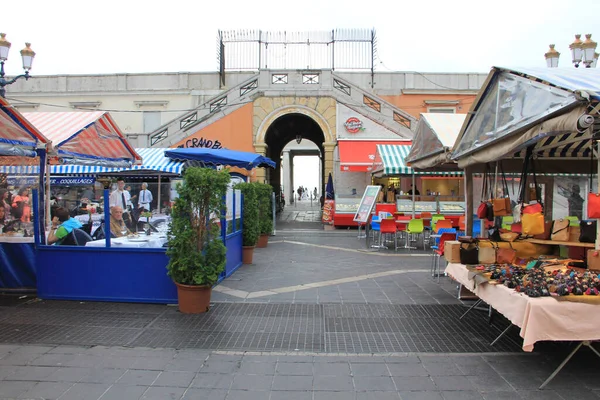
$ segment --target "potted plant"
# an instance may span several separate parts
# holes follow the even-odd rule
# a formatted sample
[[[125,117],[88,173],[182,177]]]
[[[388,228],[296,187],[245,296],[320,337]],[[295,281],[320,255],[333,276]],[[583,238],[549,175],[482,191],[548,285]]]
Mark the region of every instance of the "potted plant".
[[[268,243],[268,238],[272,232],[273,228],[272,213],[272,194],[273,190],[271,185],[260,183],[255,183],[258,197],[259,219],[259,236],[256,248],[262,248],[267,247]]]
[[[242,236],[243,248],[242,260],[244,264],[251,264],[252,262],[254,248],[257,242],[259,234],[259,219],[258,200],[256,186],[254,183],[248,183],[244,182],[236,185],[235,188],[240,190],[243,196],[243,203],[242,207],[243,211]]]
[[[150,218],[152,217],[152,213],[149,211],[145,211],[140,214],[140,218],[146,218],[146,222],[144,231],[145,231],[147,235],[150,235],[151,231],[150,230]]]
[[[226,249],[220,237],[220,230],[218,222],[230,178],[228,170],[219,171],[207,168],[192,167],[185,170],[183,182],[177,185],[178,196],[172,208],[172,218],[168,234],[168,245],[167,254],[170,258],[167,266],[168,274],[177,285],[179,310],[184,313],[208,312],[212,286],[218,281],[219,275],[224,269],[226,261]]]

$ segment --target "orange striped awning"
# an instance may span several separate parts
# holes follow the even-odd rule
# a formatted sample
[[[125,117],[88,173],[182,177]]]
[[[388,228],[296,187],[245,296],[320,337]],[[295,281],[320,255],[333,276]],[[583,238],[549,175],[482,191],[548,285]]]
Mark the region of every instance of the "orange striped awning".
[[[23,113],[24,117],[46,137],[52,142],[53,146],[59,157],[71,157],[86,159],[139,162],[141,158],[127,141],[125,137],[108,112],[102,111],[94,111],[90,112],[43,112]]]
[[[33,150],[40,144],[46,144],[50,141],[37,129],[17,110],[4,99],[0,96],[0,143],[8,145],[24,146]]]

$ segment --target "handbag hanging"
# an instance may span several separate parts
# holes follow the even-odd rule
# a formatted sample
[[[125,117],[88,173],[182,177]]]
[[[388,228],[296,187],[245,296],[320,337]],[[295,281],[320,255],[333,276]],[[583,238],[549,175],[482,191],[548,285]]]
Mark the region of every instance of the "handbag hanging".
[[[474,265],[479,263],[478,252],[479,254],[479,249],[478,245],[473,246],[469,245],[466,246],[461,244],[460,249],[460,258],[461,264],[470,265]]]
[[[590,151],[590,164],[589,185],[589,189],[587,207],[587,214],[588,218],[596,219],[600,219],[600,194],[592,192],[592,185],[593,169],[594,161],[593,157],[594,149],[592,144]]]
[[[565,242],[569,240],[569,230],[570,220],[565,219],[554,220],[552,229],[551,240],[556,241],[565,241]]]
[[[496,253],[497,263],[502,264],[511,264],[515,262],[516,258],[516,250],[513,249],[509,241],[509,248],[502,248],[504,247],[498,248],[498,249]]]
[[[477,210],[477,217],[481,219],[486,219],[490,220],[490,215],[493,221],[493,207],[490,201],[490,194],[491,186],[489,183],[488,167],[486,163],[486,167],[484,172],[483,179],[481,198],[481,202]]]
[[[530,236],[542,234],[544,233],[545,225],[544,215],[541,213],[535,213],[533,214],[523,214],[521,219],[522,229],[522,233]]]
[[[501,182],[502,196],[499,198],[495,198],[492,200],[494,216],[496,217],[505,216],[512,216],[511,203],[508,187],[506,179],[501,162],[499,162],[499,165],[501,173]]]
[[[580,234],[579,241],[585,243],[595,243],[597,234],[597,220],[585,220],[580,222]]]

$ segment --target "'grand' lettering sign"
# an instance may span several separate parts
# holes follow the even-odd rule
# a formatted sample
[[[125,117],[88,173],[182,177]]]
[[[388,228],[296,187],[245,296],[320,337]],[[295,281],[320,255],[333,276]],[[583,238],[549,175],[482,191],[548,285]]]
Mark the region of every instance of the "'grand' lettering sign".
[[[219,149],[223,148],[221,142],[217,140],[213,140],[202,138],[194,138],[186,140],[186,142],[177,148],[202,148]]]

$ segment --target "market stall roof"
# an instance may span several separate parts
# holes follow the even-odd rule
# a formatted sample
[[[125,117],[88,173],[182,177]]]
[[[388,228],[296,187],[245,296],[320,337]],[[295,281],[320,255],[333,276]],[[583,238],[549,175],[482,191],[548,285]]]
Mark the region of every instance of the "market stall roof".
[[[533,154],[541,164],[539,169],[548,172],[589,172],[589,163],[591,136],[600,130],[600,122],[595,107],[600,99],[600,70],[589,68],[572,69],[522,68],[517,69],[493,67],[463,125],[451,156],[461,168],[503,159],[512,159],[517,170],[527,147],[535,146]],[[568,163],[556,163],[558,158],[573,161]]]
[[[40,146],[46,147],[50,140],[46,137],[17,110],[7,102],[4,98],[0,97],[0,155],[7,156],[19,156],[36,157],[35,150]]]
[[[397,140],[355,139],[344,140],[340,139],[338,142],[338,146],[340,162],[340,168],[342,171],[355,172],[365,172],[372,171],[374,162],[376,158],[378,144],[385,144],[408,145],[412,142],[405,140]]]
[[[167,158],[164,153],[169,148],[135,148],[135,152],[142,157],[142,163],[138,165],[134,165],[129,168],[121,168],[74,164],[72,165],[54,165],[50,166],[50,173],[53,175],[92,175],[116,173],[121,174],[131,173],[136,175],[145,174],[155,174],[159,173],[164,174],[181,175],[185,162],[175,161]],[[37,174],[39,167],[35,166],[5,166],[0,168],[0,173],[27,175]]]
[[[275,168],[275,162],[268,158],[255,153],[237,151],[233,150],[223,149],[189,148],[176,148],[165,151],[166,156],[173,160],[185,162],[191,162],[203,166],[229,166],[243,168],[249,170],[258,167],[268,167]]]
[[[26,113],[22,115],[45,136],[50,140],[62,163],[71,163],[112,166],[127,166],[135,162],[139,162],[141,158],[127,141],[125,137],[108,112],[102,111],[94,111],[92,112],[38,112]]]
[[[406,157],[407,164],[418,169],[425,169],[434,167],[441,164],[450,163],[449,156],[466,116],[465,114],[429,113],[421,113],[410,152]]]
[[[453,176],[457,176],[462,175],[462,171],[446,171],[442,170],[438,171],[419,171],[407,166],[405,160],[411,149],[411,145],[377,145],[377,152],[378,154],[374,166],[374,171],[382,171],[383,175],[413,175],[411,174],[420,175]]]

